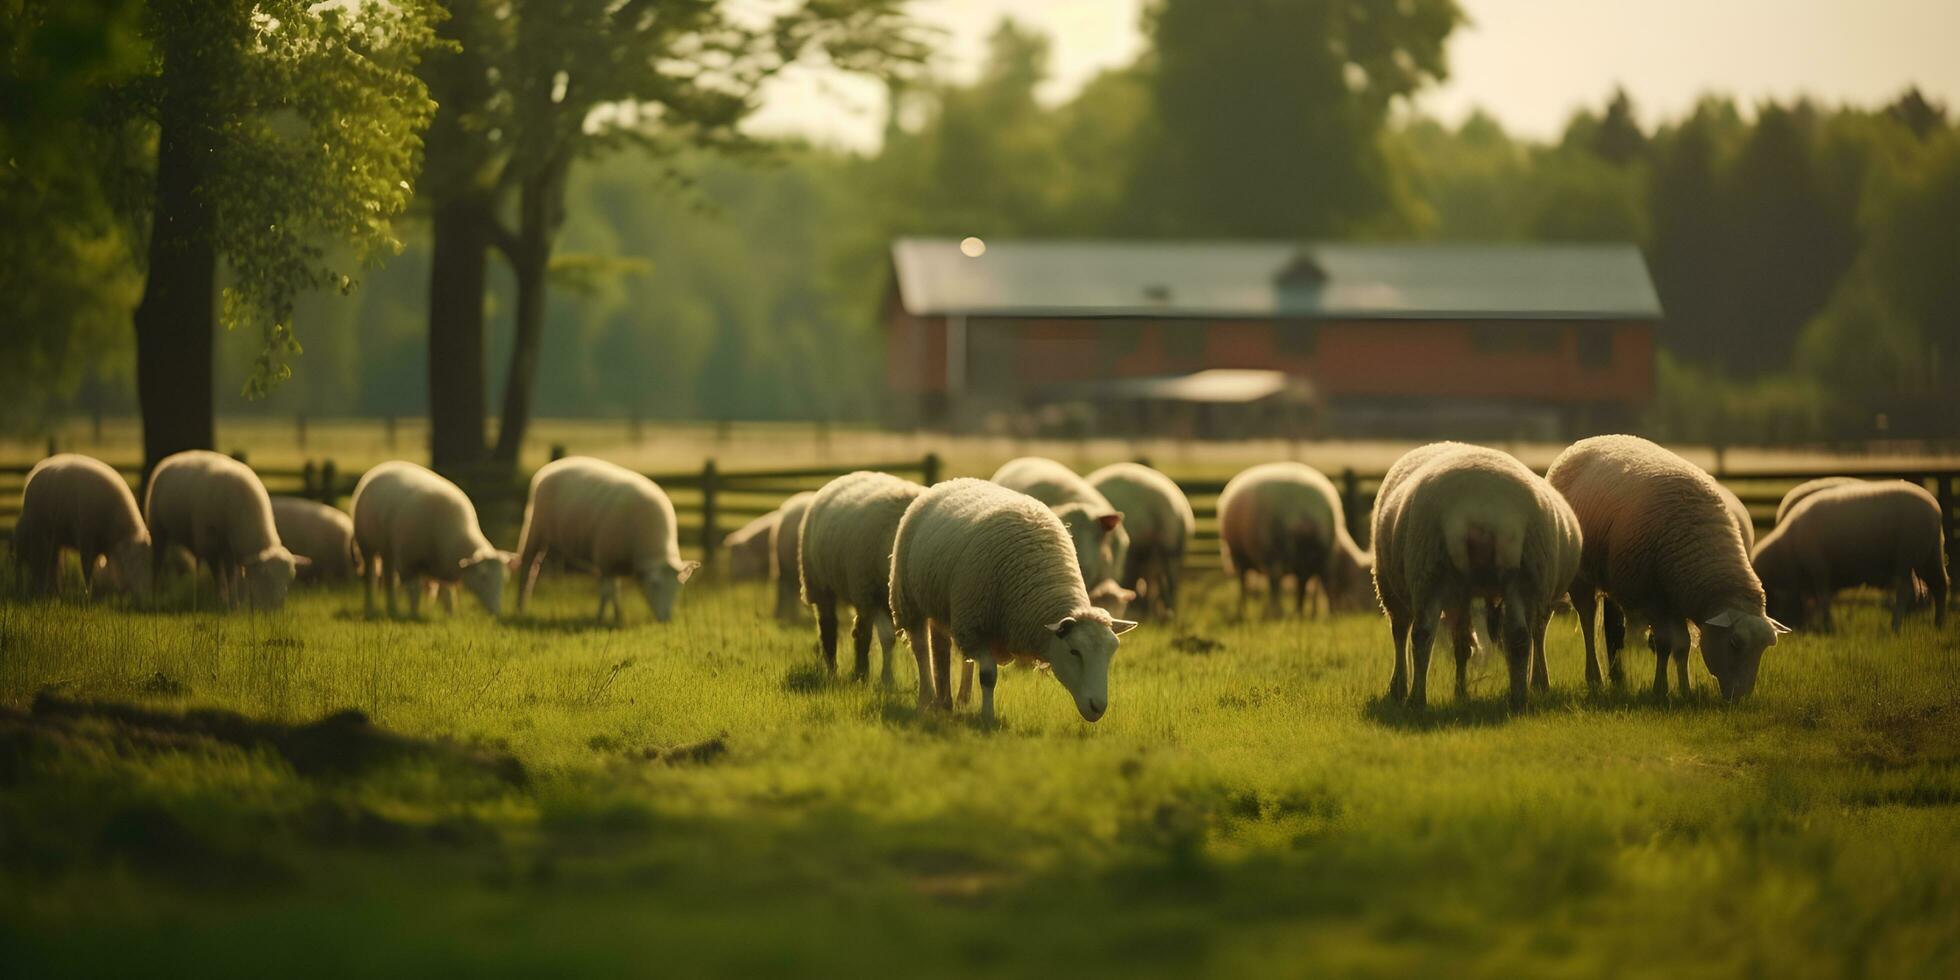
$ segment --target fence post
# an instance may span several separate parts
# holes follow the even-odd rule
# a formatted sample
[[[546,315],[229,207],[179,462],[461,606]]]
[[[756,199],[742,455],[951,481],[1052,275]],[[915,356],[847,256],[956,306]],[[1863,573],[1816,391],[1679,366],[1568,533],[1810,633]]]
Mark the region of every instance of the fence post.
[[[1358,477],[1352,467],[1342,469],[1341,478],[1342,499],[1345,521],[1351,537],[1358,541],[1362,538],[1357,529],[1356,519],[1360,511],[1359,502]]]
[[[393,453],[397,448],[397,418],[391,415],[384,418],[385,441],[388,452]]]
[[[240,463],[250,466],[245,449],[234,449],[229,455],[235,460]]]
[[[921,469],[922,483],[927,486],[932,486],[939,481],[941,470],[941,460],[937,452],[928,452],[923,459]]]
[[[326,459],[321,466],[321,476],[320,480],[321,492],[320,501],[331,506],[335,504],[338,496],[337,487],[337,465],[330,459]]]
[[[704,462],[701,475],[702,513],[702,561],[704,566],[714,565],[715,552],[719,537],[717,529],[717,505],[718,483],[717,468],[714,458],[709,458]]]
[[[46,456],[55,456],[58,452],[58,445],[56,437],[52,434],[47,437],[46,446]]]
[[[555,443],[550,446],[550,461],[557,461],[565,458],[567,454],[567,447],[563,444]]]
[[[302,488],[300,496],[306,499],[320,499],[320,493],[317,468],[314,460],[308,459],[302,467]]]

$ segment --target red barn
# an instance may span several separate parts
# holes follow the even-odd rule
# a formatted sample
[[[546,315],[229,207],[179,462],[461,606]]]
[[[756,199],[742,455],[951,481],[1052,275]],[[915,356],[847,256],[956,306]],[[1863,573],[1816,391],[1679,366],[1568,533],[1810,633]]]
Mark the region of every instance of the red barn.
[[[1662,313],[1642,257],[1632,245],[1299,244],[1282,242],[992,241],[972,256],[951,239],[900,239],[892,245],[893,285],[886,304],[889,382],[901,420],[969,427],[987,418],[1024,416],[1058,406],[1082,406],[1103,430],[1162,425],[1148,401],[1185,392],[1240,392],[1311,391],[1311,426],[1326,435],[1566,435],[1629,425],[1654,396],[1654,329]],[[1138,384],[1137,379],[1169,381],[1221,369],[1281,372],[1291,384]]]

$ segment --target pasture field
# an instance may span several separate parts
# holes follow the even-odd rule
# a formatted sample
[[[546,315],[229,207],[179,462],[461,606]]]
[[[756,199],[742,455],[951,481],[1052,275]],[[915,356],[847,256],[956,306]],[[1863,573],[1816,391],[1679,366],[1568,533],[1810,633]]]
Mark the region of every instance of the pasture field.
[[[1501,659],[1475,659],[1470,702],[1452,703],[1447,655],[1433,667],[1430,712],[1385,704],[1388,632],[1376,616],[1237,622],[1226,582],[1204,577],[1180,625],[1147,624],[1124,640],[1103,722],[1085,725],[1052,679],[1020,668],[1002,672],[999,730],[914,708],[912,663],[901,644],[896,691],[826,677],[814,668],[814,631],[766,619],[767,586],[704,581],[686,589],[675,623],[658,626],[633,599],[626,629],[592,627],[589,581],[551,580],[530,616],[498,624],[473,606],[421,622],[364,622],[357,587],[300,592],[279,616],[156,612],[66,600],[0,602],[0,950],[9,976],[645,975],[650,976],[1370,976],[1960,976],[1960,631],[1915,617],[1895,639],[1875,606],[1848,606],[1837,636],[1790,636],[1769,654],[1753,701],[1722,706],[1697,659],[1695,693],[1665,706],[1635,694],[1585,695],[1574,619],[1563,614],[1550,631],[1554,691],[1517,718],[1503,710]],[[1630,662],[1637,688],[1652,664],[1644,653]]]

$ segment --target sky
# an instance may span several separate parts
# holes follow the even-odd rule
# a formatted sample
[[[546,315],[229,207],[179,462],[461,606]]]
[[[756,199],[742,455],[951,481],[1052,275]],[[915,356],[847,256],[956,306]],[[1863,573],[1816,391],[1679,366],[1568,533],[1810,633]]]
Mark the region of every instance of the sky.
[[[1450,39],[1451,79],[1418,97],[1417,108],[1454,123],[1480,105],[1516,134],[1539,138],[1555,136],[1578,105],[1599,105],[1617,84],[1629,90],[1644,124],[1680,115],[1707,90],[1735,96],[1745,107],[1767,98],[1787,99],[1802,93],[1827,102],[1881,103],[1915,83],[1932,98],[1960,110],[1960,0],[1458,0],[1471,20]],[[954,79],[971,79],[985,55],[987,37],[1004,15],[1051,35],[1053,77],[1043,96],[1064,100],[1098,71],[1130,62],[1142,46],[1137,17],[1144,0],[917,0],[915,14],[942,34],[939,72]],[[874,148],[883,123],[883,93],[873,84],[805,70],[778,83],[753,123],[758,132],[805,134],[821,142],[861,149]]]

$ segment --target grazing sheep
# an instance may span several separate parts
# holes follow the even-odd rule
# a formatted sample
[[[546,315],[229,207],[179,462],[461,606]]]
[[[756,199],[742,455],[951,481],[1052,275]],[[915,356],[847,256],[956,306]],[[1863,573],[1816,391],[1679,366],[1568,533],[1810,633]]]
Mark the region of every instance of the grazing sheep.
[[[1834,476],[1815,479],[1802,483],[1787,492],[1780,502],[1775,515],[1775,523],[1779,526],[1797,504],[1818,491],[1834,487],[1856,484],[1865,482],[1855,477]]]
[[[776,616],[781,621],[794,623],[801,608],[799,547],[802,521],[815,493],[806,491],[796,494],[784,501],[778,511],[779,517],[771,529],[772,572],[776,581]]]
[[[1420,708],[1426,704],[1426,678],[1431,646],[1441,617],[1448,612],[1457,647],[1456,696],[1465,699],[1471,600],[1501,603],[1502,642],[1510,670],[1510,706],[1516,711],[1525,705],[1528,672],[1537,664],[1536,687],[1549,687],[1542,668],[1545,630],[1556,598],[1568,591],[1581,559],[1578,519],[1556,490],[1508,454],[1476,446],[1444,444],[1414,451],[1412,465],[1396,464],[1377,499],[1373,515],[1376,591],[1389,620],[1396,655],[1389,694]],[[1406,651],[1413,654],[1413,678],[1408,677]]]
[[[61,554],[67,548],[79,553],[86,587],[93,591],[98,574],[106,574],[140,599],[150,595],[152,565],[151,537],[127,483],[113,468],[91,457],[75,454],[58,454],[42,460],[27,474],[13,540],[14,559],[22,567],[29,585],[41,591],[56,586]]]
[[[173,546],[187,547],[195,562],[211,565],[221,601],[233,608],[243,599],[258,609],[279,610],[300,565],[307,563],[287,550],[278,536],[269,496],[259,478],[248,466],[222,454],[193,449],[164,457],[151,474],[144,507],[153,542],[153,565]]]
[[[520,540],[518,569],[520,573],[519,612],[524,612],[544,561],[549,558],[562,565],[590,570],[599,577],[599,601],[596,618],[603,622],[609,603],[615,624],[623,623],[623,609],[618,597],[617,580],[624,577],[636,578],[657,622],[669,622],[680,590],[701,563],[680,559],[675,510],[666,493],[650,478],[601,459],[573,455],[547,464],[533,475]]]
[[[1265,576],[1269,589],[1269,615],[1279,616],[1284,578],[1293,576],[1296,612],[1304,614],[1308,582],[1318,578],[1334,611],[1365,608],[1370,602],[1370,571],[1372,559],[1356,545],[1347,530],[1340,495],[1326,477],[1311,467],[1295,462],[1276,462],[1250,467],[1229,481],[1218,499],[1221,556],[1228,573],[1236,574],[1240,585],[1239,611],[1242,617],[1250,594],[1249,574],[1257,572]]]
[[[1667,695],[1667,663],[1673,658],[1679,688],[1688,691],[1689,621],[1699,626],[1702,658],[1728,700],[1742,699],[1753,689],[1764,652],[1786,628],[1765,615],[1763,589],[1749,561],[1738,525],[1719,485],[1704,471],[1662,447],[1639,437],[1619,435],[1588,438],[1569,447],[1552,464],[1547,479],[1564,495],[1579,518],[1584,541],[1583,559],[1570,593],[1585,636],[1588,686],[1596,689],[1600,682],[1592,628],[1597,593],[1603,591],[1623,611],[1626,624],[1636,632],[1651,626],[1649,645],[1656,655],[1655,696]],[[1625,684],[1615,639],[1609,632],[1607,656],[1614,684]]]
[[[884,473],[859,471],[834,479],[815,494],[804,518],[799,549],[800,574],[803,599],[816,609],[821,653],[828,669],[835,671],[838,621],[837,604],[840,599],[853,607],[854,679],[863,680],[869,673],[869,645],[874,629],[881,647],[884,687],[894,686],[892,655],[894,639],[889,599],[893,544],[900,521],[910,503],[926,490],[922,485]]]
[[[1062,520],[1035,499],[986,481],[958,479],[935,484],[908,507],[898,527],[891,566],[890,599],[894,620],[911,645],[920,669],[919,704],[951,709],[951,645],[979,664],[983,719],[991,724],[998,664],[1022,658],[1048,664],[1086,721],[1096,722],[1109,707],[1108,672],[1121,635],[1136,624],[1113,618],[1090,603]]]
[[[1754,521],[1746,506],[1734,492],[1725,485],[1717,481],[1716,486],[1723,496],[1725,504],[1733,520],[1744,543],[1745,551],[1753,550],[1756,540]]]
[[[769,578],[774,529],[781,518],[781,510],[776,510],[755,518],[723,539],[723,546],[728,556],[727,573],[731,581],[759,580]]]
[[[440,586],[461,582],[493,616],[500,615],[503,586],[515,563],[515,554],[494,548],[482,533],[473,503],[456,485],[425,467],[405,461],[390,461],[367,470],[355,488],[351,506],[357,546],[364,558],[364,609],[367,616],[374,616],[374,585],[385,574],[387,614],[397,616],[396,590],[406,577],[409,583],[409,613],[418,617],[426,580]],[[445,607],[453,611],[453,600],[445,599]]]
[[[1189,501],[1178,485],[1163,473],[1141,464],[1124,462],[1108,465],[1091,473],[1086,479],[1123,517],[1122,528],[1129,537],[1128,553],[1117,584],[1142,594],[1152,609],[1174,616],[1177,599],[1177,587],[1188,542],[1195,531],[1195,519]]]
[[[1114,614],[1120,614],[1134,594],[1117,583],[1117,577],[1125,569],[1131,544],[1129,532],[1123,527],[1123,515],[1090,483],[1059,462],[1041,457],[1022,457],[1007,462],[995,472],[990,482],[1027,494],[1049,506],[1062,518],[1074,544],[1084,581],[1094,604]]]
[[[272,496],[271,503],[274,521],[281,543],[296,555],[307,559],[309,563],[298,570],[298,578],[303,581],[342,581],[360,574],[360,557],[354,545],[353,522],[348,514],[335,507],[298,497]]]
[[[1931,595],[1935,626],[1943,625],[1950,583],[1946,569],[1940,507],[1936,498],[1920,486],[1903,481],[1858,482],[1817,489],[1798,502],[1754,550],[1753,563],[1767,593],[1769,613],[1801,628],[1810,624],[1813,605],[1819,630],[1832,630],[1831,597],[1836,590],[1862,585],[1890,588],[1894,594],[1892,629],[1897,632],[1916,595],[1915,576]]]

